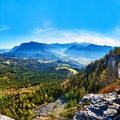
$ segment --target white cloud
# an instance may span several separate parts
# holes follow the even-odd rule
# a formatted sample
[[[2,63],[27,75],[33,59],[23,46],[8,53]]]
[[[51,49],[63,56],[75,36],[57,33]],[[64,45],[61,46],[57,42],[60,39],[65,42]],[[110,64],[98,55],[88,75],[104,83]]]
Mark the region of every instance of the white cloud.
[[[21,43],[32,41],[34,41],[42,43],[64,43],[77,42],[81,43],[79,42],[85,42],[101,45],[118,46],[120,46],[120,39],[113,37],[109,37],[112,35],[107,35],[107,36],[99,34],[99,33],[89,31],[77,30],[59,30],[51,27],[45,28],[39,28],[39,27],[35,29],[28,34],[28,35],[20,37],[20,36],[16,38],[17,40],[16,42],[20,44]]]
[[[66,43],[75,42],[86,42],[102,45],[118,46],[120,46],[120,40],[115,38],[109,37],[93,32],[88,31],[76,30],[60,30],[53,28],[49,28],[49,27],[47,28],[37,28],[31,33],[33,33],[31,38],[28,40],[34,41],[48,43],[64,43],[68,42]]]
[[[36,34],[37,34],[49,31],[53,30],[53,28],[37,28],[32,32]]]
[[[0,31],[4,31],[9,29],[9,27],[4,25],[2,26],[0,26]]]
[[[105,45],[116,46],[120,46],[120,41],[115,39],[111,38],[96,34],[90,34],[86,33],[88,34],[85,33],[84,35],[78,35],[77,37],[77,35],[72,38],[74,39],[78,42],[87,42],[101,45]]]
[[[38,34],[42,33],[43,35],[43,33],[53,31],[54,29],[55,28],[51,27],[52,25],[52,21],[48,20],[46,22],[45,20],[42,26],[43,27],[38,27],[33,30],[32,33],[34,34]]]

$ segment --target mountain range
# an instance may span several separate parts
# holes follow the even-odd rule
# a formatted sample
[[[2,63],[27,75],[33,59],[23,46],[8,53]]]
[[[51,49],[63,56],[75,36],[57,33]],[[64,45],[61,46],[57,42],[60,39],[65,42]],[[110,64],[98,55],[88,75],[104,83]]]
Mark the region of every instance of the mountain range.
[[[75,64],[79,64],[83,66],[85,66],[92,61],[93,61],[102,57],[111,50],[114,48],[110,46],[103,46],[94,44],[86,43],[67,43],[63,44],[57,43],[50,44],[42,43],[32,42],[28,42],[30,43],[22,43],[21,45],[17,46],[16,46],[10,50],[8,51],[10,52],[4,52],[3,54],[6,56],[18,57],[27,58],[37,59],[50,60],[61,60],[66,62],[66,60],[73,61],[74,61]]]

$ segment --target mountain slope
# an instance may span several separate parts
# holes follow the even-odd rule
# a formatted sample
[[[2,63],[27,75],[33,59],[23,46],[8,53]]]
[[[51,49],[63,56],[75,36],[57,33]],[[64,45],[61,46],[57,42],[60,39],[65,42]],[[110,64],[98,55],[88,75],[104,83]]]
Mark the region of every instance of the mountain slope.
[[[68,99],[75,99],[80,100],[83,96],[84,94],[93,92],[94,93],[98,92],[100,90],[105,87],[114,83],[117,82],[118,76],[118,72],[120,61],[120,48],[115,48],[115,49],[105,56],[105,57],[90,64],[84,69],[77,74],[75,75],[66,82],[67,83],[62,85],[65,87],[65,93],[66,91],[65,98]]]
[[[79,43],[75,42],[73,43],[62,43],[64,44],[60,43],[53,43],[48,45],[52,46],[54,48],[56,49],[52,49],[53,52],[59,54],[57,53],[63,54],[64,51],[70,47]]]
[[[14,48],[9,52],[8,53],[4,53],[4,55],[11,56],[20,57],[35,58],[50,59],[55,59],[58,57],[51,51],[53,50],[50,50],[55,48],[49,45],[44,43],[30,42],[28,43],[24,43],[19,46],[18,46]]]

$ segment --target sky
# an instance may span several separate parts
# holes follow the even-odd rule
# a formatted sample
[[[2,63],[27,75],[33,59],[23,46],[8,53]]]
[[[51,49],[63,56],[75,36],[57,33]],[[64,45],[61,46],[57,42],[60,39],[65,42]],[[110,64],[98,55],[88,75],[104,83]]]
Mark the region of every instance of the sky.
[[[0,49],[5,48],[11,48],[22,43],[32,41],[44,43],[58,43],[83,42],[87,42],[102,45],[120,46],[120,0],[0,0]]]

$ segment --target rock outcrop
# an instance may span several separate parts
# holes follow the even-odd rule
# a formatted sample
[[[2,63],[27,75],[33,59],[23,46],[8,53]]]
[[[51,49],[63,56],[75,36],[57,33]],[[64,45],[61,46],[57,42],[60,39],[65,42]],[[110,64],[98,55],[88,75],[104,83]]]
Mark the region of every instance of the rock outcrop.
[[[64,100],[60,99],[57,100],[53,102],[51,102],[46,105],[40,105],[39,109],[38,110],[34,110],[33,113],[34,113],[38,116],[33,119],[34,120],[36,120],[41,119],[45,117],[48,117],[50,112],[51,114],[53,111],[60,110],[64,109],[64,104],[65,104]]]
[[[11,118],[4,115],[1,115],[0,113],[0,120],[15,120]]]
[[[120,120],[120,96],[115,92],[111,93],[105,94],[88,94],[83,97],[81,102],[79,103],[77,112],[76,113],[74,117],[74,120]]]

